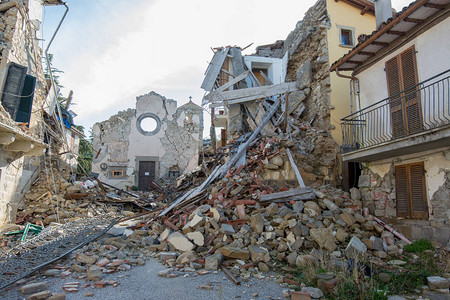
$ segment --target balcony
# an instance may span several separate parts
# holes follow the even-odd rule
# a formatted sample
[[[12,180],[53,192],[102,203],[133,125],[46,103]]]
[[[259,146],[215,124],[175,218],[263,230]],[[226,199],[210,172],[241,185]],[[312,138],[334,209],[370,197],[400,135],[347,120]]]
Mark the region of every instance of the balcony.
[[[377,160],[450,146],[450,69],[418,84],[371,105],[342,119],[343,143],[341,147],[344,161],[368,162]]]

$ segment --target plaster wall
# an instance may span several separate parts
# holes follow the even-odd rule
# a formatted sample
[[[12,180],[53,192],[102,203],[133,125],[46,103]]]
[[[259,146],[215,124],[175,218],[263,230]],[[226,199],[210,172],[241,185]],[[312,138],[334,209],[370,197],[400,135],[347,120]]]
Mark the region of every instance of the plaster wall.
[[[190,102],[178,108],[175,100],[168,99],[152,91],[151,93],[137,97],[136,108],[121,112],[106,121],[95,124],[93,129],[94,139],[93,144],[95,149],[103,149],[99,156],[93,160],[93,172],[100,173],[100,180],[118,187],[124,188],[139,184],[139,166],[141,161],[155,161],[156,179],[167,176],[170,169],[174,168],[183,173],[189,172],[197,167],[199,149],[202,143],[203,119],[203,109],[192,102]],[[139,129],[140,120],[146,116],[152,116],[159,124],[156,130],[148,132]],[[120,169],[125,171],[125,177],[112,178],[110,173],[112,169]]]
[[[387,82],[385,68],[385,62],[414,45],[415,45],[418,76],[419,83],[444,71],[450,69],[450,39],[442,37],[448,36],[450,25],[450,19],[448,18],[441,22],[394,51],[357,75],[360,85],[361,109],[384,99],[388,97]]]
[[[329,63],[330,65],[348,52],[354,46],[346,46],[341,44],[340,37],[340,28],[347,28],[353,30],[353,44],[356,45],[358,36],[362,34],[369,34],[376,29],[375,20],[375,16],[368,13],[361,15],[361,10],[343,2],[337,2],[333,0],[327,0],[327,9],[330,20],[331,27],[327,30],[328,51]],[[349,80],[345,78],[339,78],[334,71],[330,76],[330,82],[331,86],[330,101],[332,107],[330,116],[330,120],[332,125],[332,135],[335,141],[340,145],[342,144],[342,131],[340,125],[340,119],[350,114],[350,104],[349,106],[350,93]]]
[[[244,62],[248,69],[251,70],[254,68],[268,68],[268,77],[272,82],[274,84],[279,84],[284,82],[285,76],[285,66],[283,66],[283,59],[277,58],[268,57],[254,56],[244,56]]]

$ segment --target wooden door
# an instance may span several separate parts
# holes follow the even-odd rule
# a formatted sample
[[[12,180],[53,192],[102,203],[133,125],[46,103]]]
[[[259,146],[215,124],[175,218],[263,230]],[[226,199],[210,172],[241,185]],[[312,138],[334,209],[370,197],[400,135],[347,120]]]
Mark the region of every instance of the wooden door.
[[[411,88],[418,84],[418,79],[414,45],[412,47],[386,62],[386,73],[388,85],[388,91],[390,99],[391,122],[393,137],[394,139],[413,134],[422,130],[422,120],[420,104],[420,94],[418,87]]]
[[[156,169],[156,165],[155,161],[140,161],[139,164],[139,171],[138,186],[139,190],[149,190],[151,187],[151,182],[155,180]]]

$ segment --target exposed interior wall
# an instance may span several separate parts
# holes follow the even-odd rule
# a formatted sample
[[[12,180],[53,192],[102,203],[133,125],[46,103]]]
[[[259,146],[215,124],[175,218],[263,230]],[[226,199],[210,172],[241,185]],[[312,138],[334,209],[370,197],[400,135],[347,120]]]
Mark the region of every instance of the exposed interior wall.
[[[139,185],[139,166],[141,161],[151,161],[155,162],[156,179],[167,176],[170,170],[177,170],[181,173],[191,171],[197,167],[199,150],[202,143],[203,119],[203,109],[192,102],[190,102],[178,108],[175,100],[168,99],[152,91],[151,93],[137,97],[136,108],[121,112],[113,116],[109,120],[95,124],[93,128],[93,147],[97,150],[101,149],[98,156],[94,155],[93,166],[93,172],[100,173],[100,180],[118,187],[124,188]],[[156,130],[150,133],[143,132],[139,128],[140,118],[150,116],[158,121],[159,125]],[[124,171],[124,177],[112,177],[110,172],[115,169]]]
[[[426,238],[441,242],[445,244],[448,240],[450,233],[449,221],[450,219],[450,148],[445,148],[432,151],[424,152],[398,157],[394,159],[375,162],[366,165],[360,178],[359,183],[363,204],[366,207],[377,217],[386,218],[391,222],[399,226],[398,229],[409,238],[413,239]],[[396,207],[395,175],[394,173],[396,165],[403,165],[418,162],[424,162],[426,193],[429,211],[429,216],[428,220],[406,219],[397,218]]]
[[[353,6],[347,4],[341,1],[327,0],[327,9],[330,21],[330,27],[327,32],[329,65],[330,65],[348,52],[353,46],[349,46],[341,45],[340,38],[340,30],[341,26],[353,30],[353,45],[358,43],[357,39],[360,34],[370,34],[376,28],[375,16],[368,13],[361,15],[361,10]],[[332,135],[335,141],[340,145],[342,144],[342,133],[340,125],[340,119],[350,114],[350,96],[349,79],[338,77],[334,71],[330,76],[331,91],[330,96],[330,103],[332,107],[330,114],[330,119],[332,126]]]

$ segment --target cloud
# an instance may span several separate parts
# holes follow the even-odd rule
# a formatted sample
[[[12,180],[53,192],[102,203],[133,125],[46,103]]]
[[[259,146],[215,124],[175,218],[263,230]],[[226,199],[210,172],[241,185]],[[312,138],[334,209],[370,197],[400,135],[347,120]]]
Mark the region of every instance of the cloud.
[[[66,87],[65,94],[70,89],[74,90],[74,100],[77,105],[72,108],[79,116],[74,120],[89,129],[95,122],[105,120],[118,111],[128,108],[134,108],[136,96],[153,90],[168,98],[176,99],[179,105],[186,103],[191,95],[195,103],[200,104],[204,91],[200,89],[207,63],[212,57],[211,47],[230,45],[237,45],[243,47],[253,42],[255,44],[245,52],[250,55],[256,45],[267,44],[286,37],[305,13],[317,1],[313,0],[272,2],[268,0],[224,1],[184,0],[158,1],[138,0],[130,1],[108,0],[78,0],[69,3],[70,11],[50,51],[55,55],[54,65],[65,72],[61,77],[61,82]],[[49,9],[46,14],[51,21],[45,31],[47,35],[53,32],[62,11],[52,14]],[[392,1],[396,3],[407,1]]]

